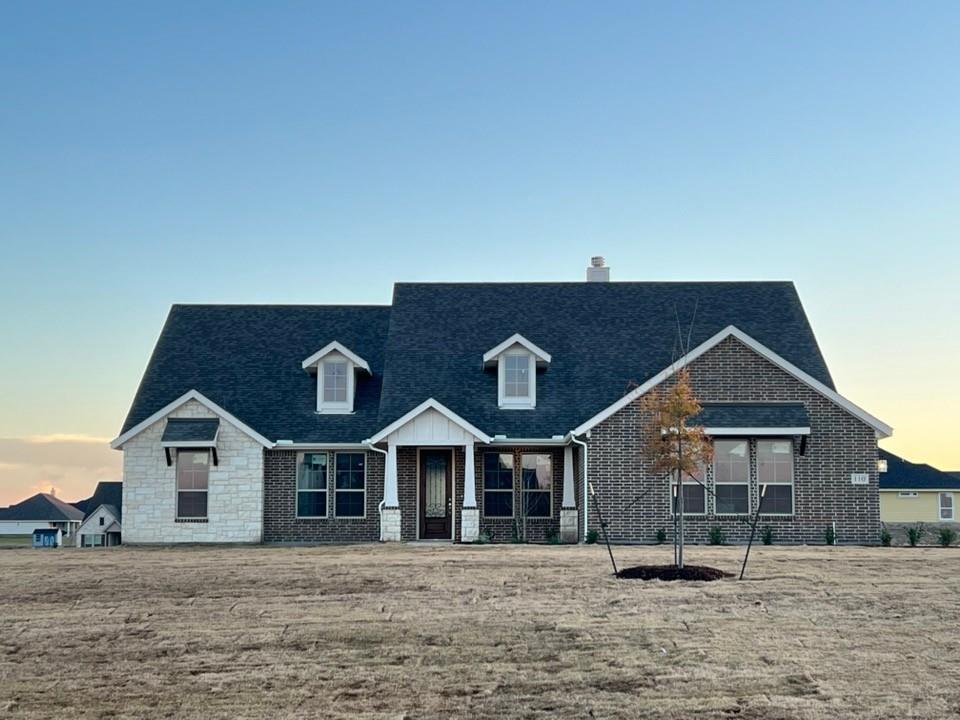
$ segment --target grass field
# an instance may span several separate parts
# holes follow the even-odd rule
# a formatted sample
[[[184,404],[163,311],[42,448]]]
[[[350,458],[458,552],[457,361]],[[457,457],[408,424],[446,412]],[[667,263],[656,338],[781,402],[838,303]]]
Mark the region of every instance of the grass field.
[[[0,718],[460,717],[863,718],[945,718],[960,715],[960,550],[756,547],[746,581],[683,584],[614,580],[603,547],[366,545],[350,547],[8,550],[0,554]],[[736,571],[743,548],[690,548],[688,560]],[[620,564],[669,561],[669,548],[618,548]]]
[[[11,547],[30,547],[32,543],[32,534],[26,534],[24,535],[0,535],[0,548]]]

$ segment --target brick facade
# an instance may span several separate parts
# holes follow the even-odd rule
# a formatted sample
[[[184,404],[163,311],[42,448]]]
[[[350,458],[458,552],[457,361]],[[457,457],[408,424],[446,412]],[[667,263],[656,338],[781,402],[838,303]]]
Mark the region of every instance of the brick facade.
[[[761,516],[758,527],[771,526],[775,543],[823,543],[825,527],[835,521],[839,543],[877,544],[880,527],[876,437],[873,429],[732,337],[728,338],[689,365],[693,386],[702,402],[803,401],[810,419],[811,431],[801,455],[799,437],[794,439],[794,515],[789,517]],[[663,527],[672,538],[672,521],[668,479],[655,476],[640,456],[640,429],[645,419],[638,399],[591,430],[589,441],[589,479],[595,486],[611,539],[620,542],[653,542],[657,530]],[[707,515],[685,517],[685,538],[694,543],[706,542],[711,527],[721,526],[729,542],[744,542],[749,534],[749,526],[736,517],[713,515],[713,500],[708,492]],[[751,504],[755,509],[758,496],[755,455],[755,442],[751,440]],[[869,473],[869,485],[851,485],[850,473]],[[600,529],[593,498],[589,510],[589,529]],[[643,493],[646,497],[627,511],[620,509]],[[708,469],[707,486],[712,489],[712,469]]]
[[[328,518],[296,518],[296,477],[298,452],[293,450],[266,450],[264,454],[264,542],[363,542],[380,540],[380,520],[378,506],[383,497],[384,475],[384,457],[381,453],[365,452],[365,518],[335,518],[334,495],[333,450],[329,451],[328,494]]]

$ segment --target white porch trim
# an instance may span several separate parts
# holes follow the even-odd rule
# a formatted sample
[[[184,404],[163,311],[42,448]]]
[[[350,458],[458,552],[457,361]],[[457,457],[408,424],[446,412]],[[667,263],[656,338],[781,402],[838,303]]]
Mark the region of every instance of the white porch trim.
[[[384,441],[388,436],[408,423],[421,414],[431,409],[437,412],[483,443],[490,443],[492,438],[434,399],[429,398],[415,408],[381,430],[364,443],[374,444]]]

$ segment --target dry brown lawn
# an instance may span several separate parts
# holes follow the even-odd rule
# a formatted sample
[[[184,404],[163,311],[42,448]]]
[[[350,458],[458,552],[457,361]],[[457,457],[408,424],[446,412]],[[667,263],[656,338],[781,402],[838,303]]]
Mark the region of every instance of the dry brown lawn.
[[[0,718],[468,717],[943,718],[960,716],[960,550],[755,547],[748,580],[687,584],[614,580],[603,547],[504,546],[364,545],[355,547],[0,550]],[[736,571],[743,548],[690,548],[690,561]],[[669,548],[616,548],[620,563],[668,562]]]

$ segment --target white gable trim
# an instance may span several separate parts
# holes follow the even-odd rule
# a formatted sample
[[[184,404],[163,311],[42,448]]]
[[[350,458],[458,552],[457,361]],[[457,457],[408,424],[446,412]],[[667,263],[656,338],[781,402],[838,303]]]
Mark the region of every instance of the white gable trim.
[[[432,398],[430,398],[381,430],[363,443],[368,444],[374,444],[383,441],[391,434],[421,414],[431,409],[439,413],[458,426],[484,443],[490,443],[492,438]]]
[[[357,368],[372,374],[368,363],[343,345],[337,341],[333,341],[320,350],[311,355],[302,362],[302,368],[306,369],[316,365],[327,355],[333,352],[338,352],[348,359]]]
[[[630,392],[573,430],[573,434],[581,435],[619,411],[727,338],[733,337],[754,351],[854,416],[874,428],[879,437],[891,437],[893,428],[837,393],[731,324],[699,345],[677,361]]]
[[[193,389],[159,410],[112,441],[109,446],[114,449],[121,449],[124,444],[134,437],[190,400],[194,400],[263,446],[268,448],[273,447],[273,443],[215,403]]]
[[[528,351],[540,362],[548,364],[552,361],[551,355],[518,333],[516,333],[488,351],[483,356],[483,363],[486,364],[496,359],[507,350],[515,345],[520,345]]]

